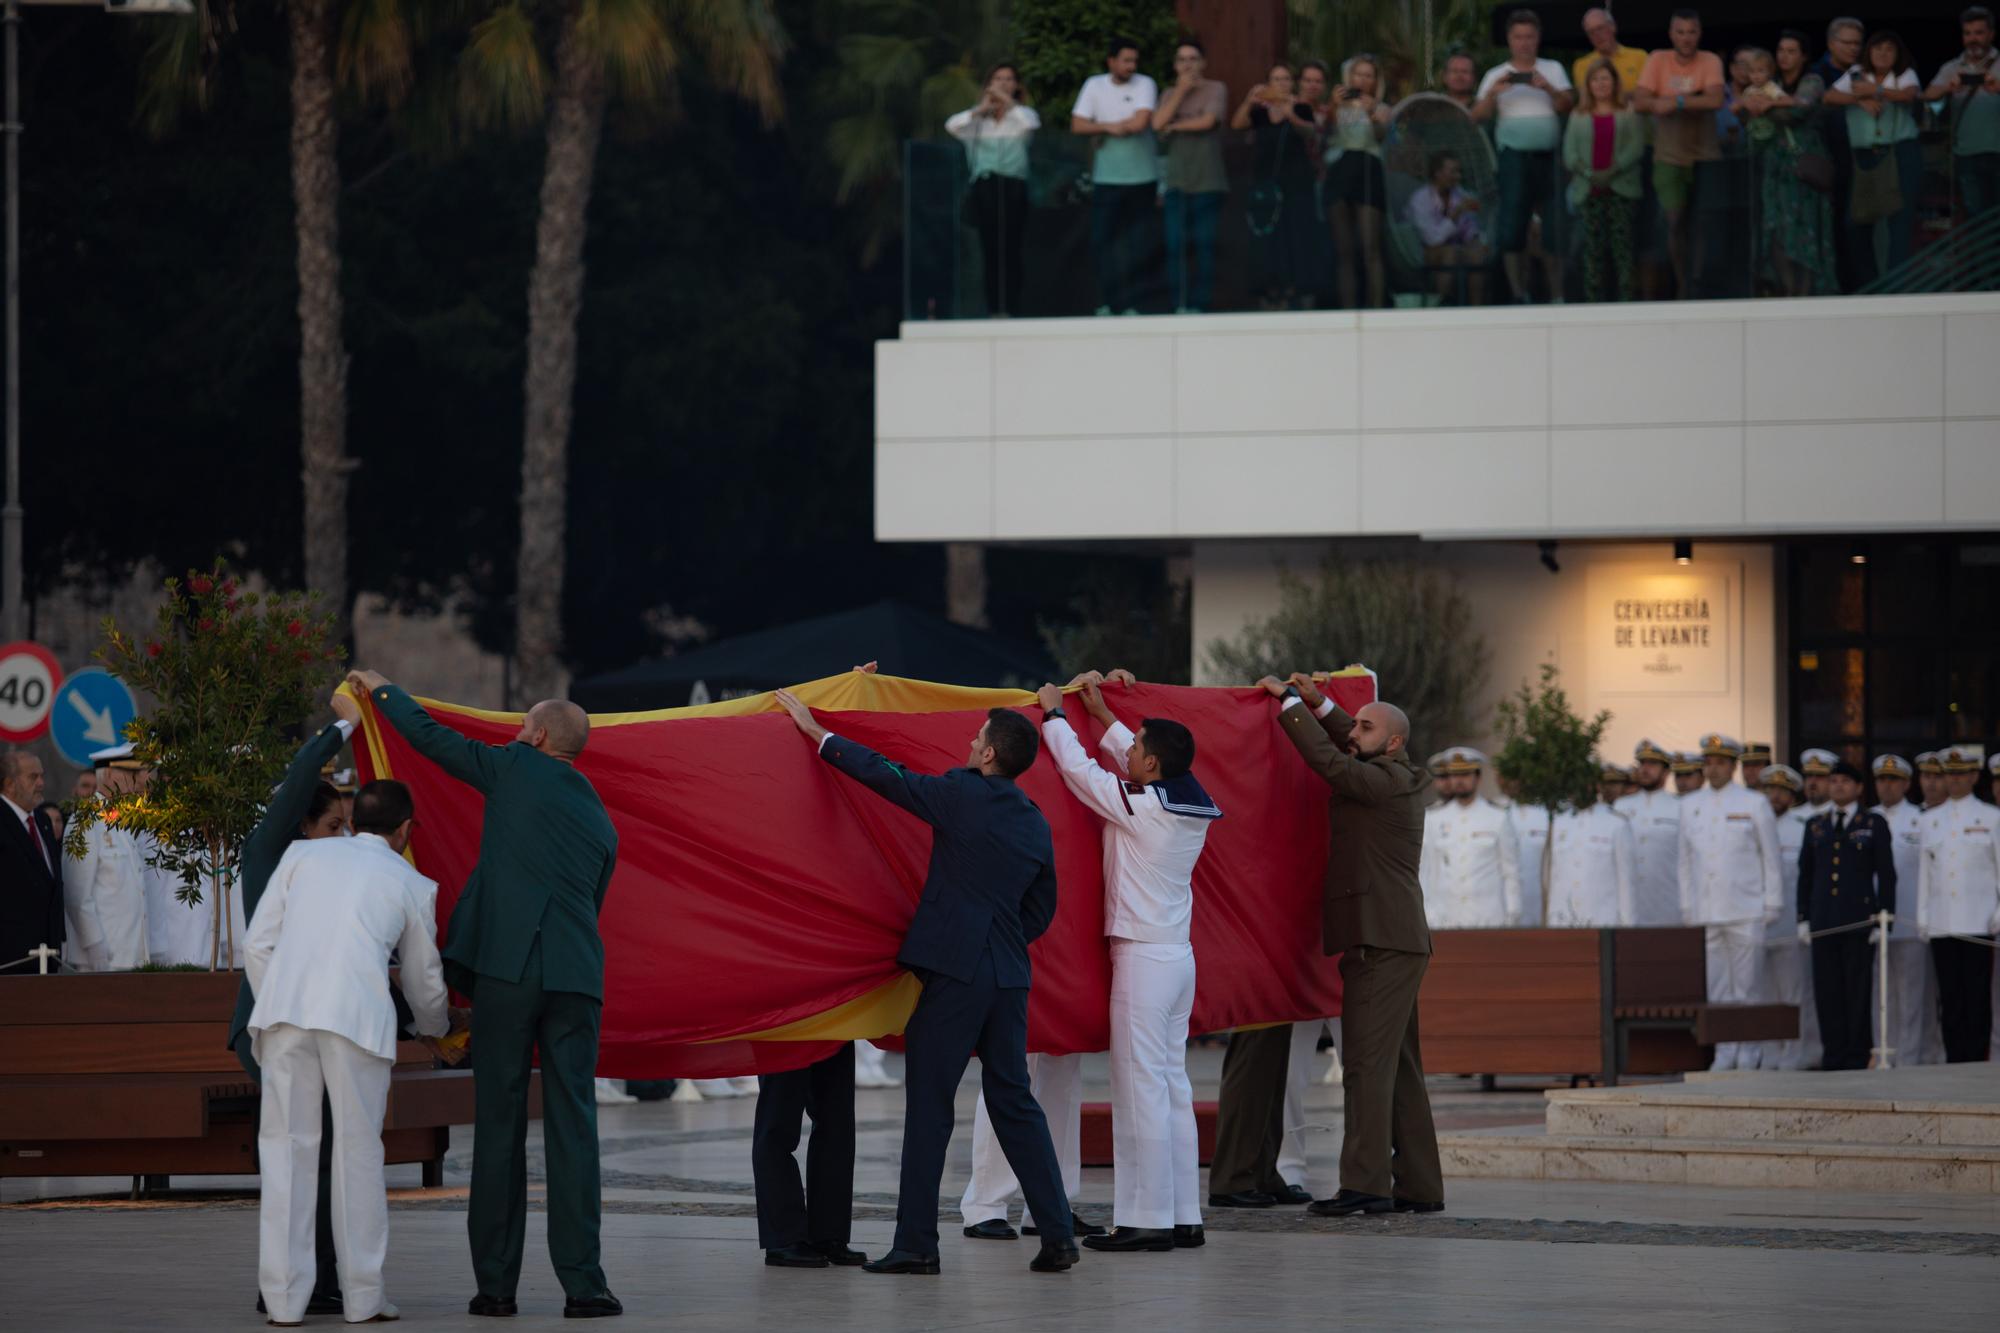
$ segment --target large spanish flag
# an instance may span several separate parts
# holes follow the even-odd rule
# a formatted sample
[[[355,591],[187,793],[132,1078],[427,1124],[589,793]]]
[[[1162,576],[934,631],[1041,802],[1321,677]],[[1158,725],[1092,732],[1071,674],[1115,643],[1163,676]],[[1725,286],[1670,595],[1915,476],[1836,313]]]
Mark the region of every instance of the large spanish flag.
[[[918,986],[893,960],[920,894],[929,851],[929,827],[825,765],[768,694],[686,708],[596,716],[580,768],[600,793],[620,836],[618,865],[601,918],[608,959],[599,1072],[621,1078],[708,1077],[801,1067],[850,1039],[891,1039],[902,1031]],[[1106,688],[1109,708],[1134,728],[1148,715],[1181,720],[1197,738],[1196,774],[1226,814],[1212,826],[1196,875],[1193,935],[1199,979],[1192,1026],[1197,1032],[1338,1014],[1339,975],[1319,950],[1321,885],[1327,855],[1326,790],[1279,733],[1272,700],[1261,689],[1142,686]],[[1054,1054],[1107,1048],[1109,968],[1103,926],[1101,824],[1071,796],[1046,756],[1021,781],[1051,823],[1057,852],[1060,906],[1054,926],[1034,946],[1029,1048]],[[937,772],[962,763],[987,708],[1012,707],[1040,722],[1032,695],[851,672],[796,687],[826,726],[918,770]],[[420,823],[411,850],[421,871],[438,881],[441,929],[477,857],[483,800],[420,757],[364,703],[365,744],[355,747],[363,778],[394,777],[412,786]],[[521,717],[421,699],[441,724],[491,744],[511,741]],[[1331,694],[1351,711],[1375,696],[1374,676],[1355,667],[1333,678]],[[1099,729],[1075,709],[1084,742],[1094,748]]]

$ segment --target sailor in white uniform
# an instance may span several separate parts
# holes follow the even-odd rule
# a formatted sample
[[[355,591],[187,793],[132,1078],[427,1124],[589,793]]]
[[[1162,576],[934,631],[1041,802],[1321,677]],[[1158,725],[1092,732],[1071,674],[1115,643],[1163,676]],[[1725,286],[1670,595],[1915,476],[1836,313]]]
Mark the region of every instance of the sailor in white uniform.
[[[1600,767],[1600,798],[1585,808],[1563,812],[1554,819],[1551,843],[1547,925],[1552,927],[1595,928],[1629,924],[1635,909],[1637,879],[1635,838],[1628,817],[1616,811],[1611,794],[1624,788],[1631,775],[1621,766],[1604,762]]]
[[[1427,817],[1420,863],[1420,877],[1430,929],[1507,928],[1520,921],[1521,895],[1517,845],[1506,811],[1479,795],[1479,781],[1488,761],[1482,753],[1466,745],[1445,750],[1442,763],[1451,798]]]
[[[1667,783],[1676,755],[1648,739],[1641,739],[1634,751],[1633,782],[1637,789],[1616,802],[1614,809],[1628,819],[1635,843],[1635,885],[1632,912],[1624,924],[1632,926],[1668,926],[1681,924],[1678,882],[1680,795]]]
[[[1954,1063],[1989,1060],[1992,1040],[1994,951],[1989,942],[2000,930],[2000,810],[1972,794],[1982,764],[1976,752],[1955,746],[1938,753],[1946,797],[1941,805],[1924,813],[1917,908],[1918,931],[1931,942],[1940,995],[1940,1015],[1946,1062]]]
[[[1795,913],[1784,913],[1765,929],[1765,979],[1768,996],[1776,1002],[1799,1006],[1799,1036],[1762,1043],[1761,1067],[1795,1071],[1816,1066],[1821,1052],[1808,946],[1799,937]],[[1799,805],[1804,787],[1802,775],[1789,765],[1773,763],[1764,768],[1759,785],[1772,809],[1778,837],[1780,873],[1785,885],[1795,886],[1809,817]]]
[[[1741,745],[1731,738],[1714,732],[1702,738],[1704,787],[1683,799],[1678,877],[1684,922],[1706,927],[1707,998],[1715,1003],[1750,1004],[1761,999],[1765,926],[1782,915],[1787,899],[1781,871],[1776,825],[1769,800],[1733,782]],[[1712,1069],[1758,1068],[1762,1056],[1756,1043],[1718,1043]]]
[[[63,883],[67,932],[65,952],[71,966],[78,971],[131,971],[148,962],[145,869],[140,843],[131,833],[100,820],[85,831],[85,853],[64,867]],[[129,742],[92,753],[96,781],[93,799],[100,800],[142,789],[146,777]]]
[[[1879,802],[1872,811],[1882,817],[1891,831],[1899,897],[1889,943],[1889,1032],[1886,1044],[1880,1029],[1879,975],[1872,982],[1877,992],[1871,1010],[1877,1027],[1873,1044],[1890,1046],[1890,1062],[1894,1067],[1939,1062],[1942,1058],[1942,1037],[1938,1022],[1935,973],[1927,943],[1918,935],[1914,905],[1920,876],[1922,812],[1907,797],[1915,771],[1910,761],[1891,753],[1877,756],[1871,766]]]

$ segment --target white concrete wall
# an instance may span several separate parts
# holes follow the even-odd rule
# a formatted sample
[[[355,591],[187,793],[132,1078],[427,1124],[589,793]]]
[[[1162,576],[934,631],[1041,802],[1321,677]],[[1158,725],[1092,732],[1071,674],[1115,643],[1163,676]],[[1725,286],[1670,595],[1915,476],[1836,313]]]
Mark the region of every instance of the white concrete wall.
[[[1268,537],[1415,534],[1436,538],[1727,535],[2000,528],[2000,296],[1982,294],[1777,301],[914,323],[877,347],[876,534],[882,540]]]
[[[1546,571],[1533,544],[1488,542],[1421,543],[1393,541],[1340,543],[1341,550],[1434,562],[1456,579],[1474,608],[1475,626],[1486,637],[1491,664],[1485,693],[1473,708],[1481,733],[1457,740],[1490,749],[1497,744],[1491,730],[1492,705],[1524,683],[1537,680],[1541,662],[1554,662],[1578,712],[1588,717],[1602,707],[1612,712],[1603,747],[1608,757],[1628,756],[1641,736],[1671,748],[1694,748],[1700,734],[1710,730],[1781,744],[1779,596],[1773,551],[1767,543],[1697,544],[1696,568],[1731,571],[1736,591],[1725,626],[1730,656],[1727,688],[1716,694],[1606,694],[1592,681],[1588,662],[1586,583],[1592,563],[1673,569],[1669,543],[1565,543],[1558,552],[1559,574]],[[1278,606],[1278,567],[1310,574],[1333,542],[1207,542],[1194,547],[1192,613],[1198,683],[1222,683],[1207,668],[1206,651],[1215,638],[1234,636],[1250,620],[1269,615]],[[1394,699],[1395,681],[1384,680],[1384,696]]]

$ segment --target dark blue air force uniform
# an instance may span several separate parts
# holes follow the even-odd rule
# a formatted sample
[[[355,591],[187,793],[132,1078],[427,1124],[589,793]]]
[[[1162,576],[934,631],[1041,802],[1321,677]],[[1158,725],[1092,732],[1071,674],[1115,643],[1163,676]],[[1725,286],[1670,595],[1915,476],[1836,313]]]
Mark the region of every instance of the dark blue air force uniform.
[[[1809,821],[1800,853],[1797,892],[1797,916],[1816,933],[1863,922],[1879,911],[1896,911],[1896,879],[1893,835],[1885,819],[1859,804],[1829,810]],[[1812,940],[1811,951],[1813,986],[1824,1052],[1823,1070],[1866,1069],[1871,1048],[1869,931],[1854,929]]]

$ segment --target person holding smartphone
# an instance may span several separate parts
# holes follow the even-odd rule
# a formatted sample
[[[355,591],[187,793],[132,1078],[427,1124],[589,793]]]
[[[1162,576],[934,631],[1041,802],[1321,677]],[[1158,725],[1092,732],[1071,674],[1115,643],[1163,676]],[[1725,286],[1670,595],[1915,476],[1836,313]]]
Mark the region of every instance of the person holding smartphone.
[[[1558,189],[1558,157],[1564,121],[1575,102],[1571,81],[1559,62],[1540,57],[1541,22],[1533,11],[1519,8],[1508,16],[1506,28],[1510,59],[1486,72],[1470,115],[1478,123],[1493,118],[1501,198],[1492,242],[1501,252],[1504,270],[1516,301],[1527,304],[1531,299],[1525,271],[1531,217],[1541,217],[1543,264],[1550,301],[1563,300],[1561,265],[1564,208]]]
[[[1028,208],[1029,141],[1040,126],[1039,116],[1028,104],[1028,97],[1012,62],[1002,61],[988,71],[979,103],[948,118],[945,131],[965,144],[970,182],[966,210],[980,237],[984,276],[984,292],[989,316],[1019,315],[1023,276],[1022,255]]]
[[[1949,101],[1952,126],[1954,195],[1962,201],[1969,220],[2000,203],[2000,65],[1996,64],[1993,46],[1995,23],[1993,12],[1984,6],[1973,6],[1961,13],[1962,54],[1945,63],[1924,95],[1926,102]]]
[[[1333,234],[1338,296],[1344,309],[1357,305],[1357,265],[1365,279],[1366,306],[1376,308],[1386,304],[1386,285],[1381,248],[1382,222],[1386,190],[1380,145],[1389,128],[1390,108],[1383,94],[1380,64],[1373,55],[1359,54],[1344,62],[1342,80],[1330,101],[1331,129],[1325,153],[1326,172],[1320,194]]]
[[[1314,171],[1319,129],[1312,105],[1299,98],[1292,68],[1281,62],[1271,67],[1266,81],[1252,87],[1231,117],[1231,129],[1252,134],[1253,182],[1245,207],[1245,220],[1257,243],[1255,287],[1263,309],[1310,308],[1314,297],[1310,281],[1318,229],[1314,215]]]
[[[1826,94],[1827,105],[1844,107],[1855,180],[1848,213],[1858,272],[1864,282],[1907,261],[1913,252],[1922,167],[1916,111],[1923,92],[1907,46],[1896,32],[1877,29],[1866,38],[1861,62],[1845,73]]]

